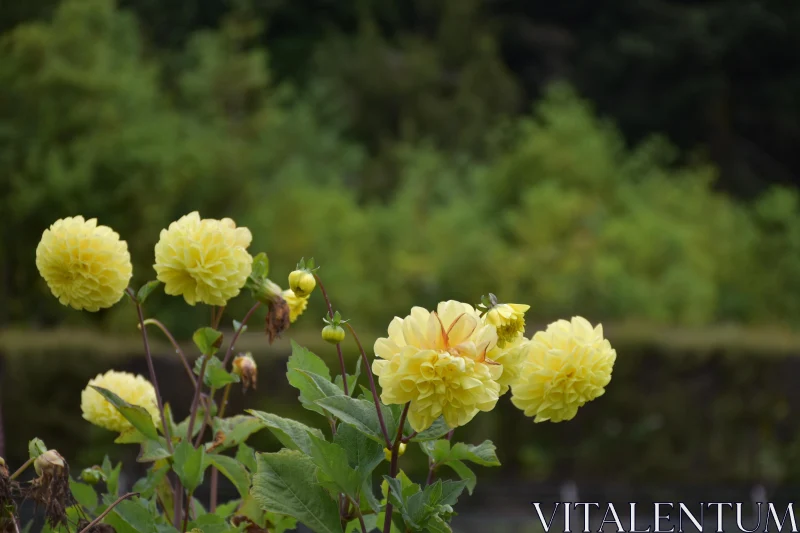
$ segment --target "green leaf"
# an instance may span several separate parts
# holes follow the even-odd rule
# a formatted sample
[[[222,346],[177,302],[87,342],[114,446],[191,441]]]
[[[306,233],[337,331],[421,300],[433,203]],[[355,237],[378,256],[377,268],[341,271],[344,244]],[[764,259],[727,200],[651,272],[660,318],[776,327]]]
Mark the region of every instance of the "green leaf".
[[[330,371],[326,363],[320,358],[311,352],[292,341],[292,353],[287,362],[287,377],[290,384],[300,392],[300,401],[305,408],[319,413],[324,415],[325,414],[321,408],[313,403],[315,399],[322,397],[319,393],[318,388],[312,383],[310,383],[307,377],[300,372],[302,371],[309,372],[326,378],[329,383],[331,380]]]
[[[47,451],[47,448],[45,444],[40,438],[35,438],[30,440],[28,445],[29,457],[31,459],[35,459]]]
[[[206,409],[204,402],[200,402],[195,417],[195,422],[193,426],[192,437],[197,436],[203,427],[203,422],[206,416]],[[187,416],[187,418],[180,422],[175,428],[175,432],[170,435],[176,436],[181,438],[185,438],[187,434],[191,416]],[[216,412],[216,406],[212,403],[212,417]]]
[[[354,500],[358,500],[358,495],[363,482],[359,475],[349,464],[346,450],[337,444],[328,442],[321,437],[310,436],[311,449],[310,456],[318,468],[317,477],[320,483],[334,493],[342,492]]]
[[[439,439],[449,433],[453,429],[448,426],[443,417],[439,417],[433,424],[431,427],[415,436],[411,441],[416,442],[422,442],[435,440]]]
[[[141,286],[137,293],[137,299],[140,305],[145,303],[150,294],[157,288],[158,288],[161,282],[157,280],[152,280]]]
[[[141,503],[139,498],[135,498],[122,501],[110,512],[104,520],[104,522],[114,527],[117,533],[158,533],[153,514]]]
[[[385,458],[383,444],[376,442],[350,425],[342,424],[338,429],[336,434],[333,440],[347,452],[347,459],[349,464],[357,471],[362,482],[370,480],[373,471]]]
[[[111,391],[97,386],[91,385],[93,389],[100,393],[113,407],[141,433],[149,439],[158,439],[158,433],[154,424],[153,419],[149,412],[142,407],[130,404]]]
[[[262,252],[253,257],[253,261],[252,266],[250,277],[256,280],[262,280],[268,276],[269,270],[269,262],[267,254]]]
[[[222,339],[222,333],[210,327],[204,327],[195,331],[192,338],[195,344],[204,356],[209,356],[214,355],[221,345]]]
[[[361,358],[357,359],[355,374],[347,376],[348,391],[352,397],[353,393],[354,394],[357,384],[358,379],[361,373]],[[342,375],[337,375],[334,380],[334,382],[338,387],[344,391]]]
[[[105,456],[102,464],[101,469],[106,480],[106,483],[108,494],[115,499],[118,495],[118,482],[122,464],[118,463],[116,467],[112,467],[109,457]]]
[[[219,389],[230,383],[236,383],[240,382],[240,376],[227,372],[221,360],[215,356],[211,356],[207,361],[204,377],[204,384],[210,388]],[[199,376],[202,366],[203,358],[201,357],[195,360],[194,373]]]
[[[461,461],[457,460],[451,460],[446,463],[446,465],[456,472],[456,473],[462,480],[466,482],[466,489],[471,496],[477,483],[477,478],[474,472]]]
[[[245,333],[247,331],[248,327],[247,325],[244,325],[240,322],[236,320],[233,320],[233,330],[236,331],[242,330],[241,331],[240,335],[241,334]]]
[[[137,462],[153,462],[161,459],[165,459],[172,456],[168,449],[166,439],[160,438],[157,440],[147,440],[142,444],[140,453],[137,458]]]
[[[299,450],[309,454],[311,449],[311,439],[310,435],[314,435],[320,438],[324,438],[322,432],[316,428],[312,428],[294,420],[280,417],[273,414],[259,411],[249,410],[247,412],[258,418],[275,436],[285,448]]]
[[[198,529],[205,533],[225,533],[237,531],[236,529],[231,527],[224,518],[215,514],[204,514],[189,524],[188,528],[189,532],[193,529]]]
[[[224,440],[214,449],[218,452],[227,449],[235,447],[244,442],[254,433],[265,427],[262,421],[252,416],[242,415],[235,416],[222,419],[215,417],[212,421],[212,426],[215,435],[221,431],[224,435]]]
[[[222,517],[227,517],[233,514],[236,510],[242,500],[236,499],[230,501],[223,504],[218,505],[215,514]]]
[[[341,395],[318,399],[316,403],[346,424],[350,425],[378,443],[385,444],[385,440],[377,414],[374,402],[363,399],[357,399]],[[388,431],[392,431],[392,425],[397,431],[393,423],[393,416],[390,410],[382,406],[382,410]]]
[[[239,492],[243,499],[248,495],[250,487],[250,475],[242,464],[234,458],[216,454],[206,454],[205,459],[207,466],[211,465],[217,468],[224,476],[230,480]]]
[[[469,445],[462,443],[457,443],[452,447],[448,460],[454,460],[469,461],[479,465],[488,467],[501,465],[496,455],[496,447],[491,441],[487,440],[477,446]]]
[[[265,453],[257,455],[258,468],[253,480],[252,495],[263,509],[293,517],[317,533],[343,533],[339,517],[338,505],[323,488],[316,483],[316,466],[310,458],[301,452],[290,450],[283,450],[277,453]]]
[[[174,460],[173,467],[181,482],[186,489],[191,493],[201,484],[205,467],[204,460],[205,451],[202,447],[195,449],[190,442],[182,441],[174,448]]]
[[[255,454],[254,450],[245,443],[241,443],[238,447],[236,455],[236,459],[242,464],[251,472],[255,472],[257,467],[255,458]]]
[[[69,479],[69,483],[71,492],[77,503],[84,507],[87,511],[92,512],[97,506],[98,502],[98,498],[97,494],[92,486]]]
[[[166,478],[166,476],[170,470],[170,466],[167,461],[162,460],[154,463],[148,470],[146,476],[137,480],[132,489],[135,492],[140,493],[140,497],[147,499],[151,498],[156,492],[158,487]]]
[[[132,443],[139,444],[143,443],[149,439],[135,428],[131,428],[127,430],[119,434],[119,435],[114,441],[115,443],[122,444],[130,444]]]

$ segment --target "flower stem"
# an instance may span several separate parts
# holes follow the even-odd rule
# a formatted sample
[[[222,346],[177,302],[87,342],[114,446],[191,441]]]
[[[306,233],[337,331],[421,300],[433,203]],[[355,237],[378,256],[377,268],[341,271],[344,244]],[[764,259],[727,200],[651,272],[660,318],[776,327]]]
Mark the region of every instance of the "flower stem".
[[[197,388],[197,383],[193,372],[192,371],[187,358],[180,346],[164,324],[155,318],[149,318],[144,321],[144,325],[153,325],[159,328],[163,332],[178,354],[181,360],[182,364],[194,387]]]
[[[191,408],[186,440],[191,442],[197,412],[199,405],[199,399],[203,384],[205,373],[210,356],[204,355],[198,379],[198,384],[195,388],[195,392]]]
[[[134,496],[138,496],[140,494],[137,492],[130,492],[120,497],[114,502],[104,511],[96,518],[80,531],[79,533],[87,533],[106,516],[120,503],[126,499]]]
[[[340,364],[341,372],[343,383],[343,389],[346,396],[349,396],[349,393],[347,379],[346,368],[342,351],[340,344],[337,343],[336,346],[338,357]],[[314,276],[319,286],[324,299],[327,305],[329,317],[333,320],[334,314],[332,305],[320,277],[314,272]]]
[[[12,474],[11,474],[9,478],[10,480],[14,480],[26,470],[35,460],[35,458],[30,458]]]
[[[377,412],[378,419],[386,442],[387,447],[391,448],[392,444],[384,420],[379,399],[375,385],[374,379],[368,359],[361,343],[353,327],[348,323],[344,324],[347,326],[357,344],[362,357],[363,363],[366,368],[366,372],[369,379],[370,387]],[[402,425],[401,427],[401,435],[402,433]]]
[[[260,302],[256,302],[247,313],[240,324],[239,328],[235,332],[232,338],[223,360],[223,368],[227,366],[228,362],[229,362],[234,350],[236,342],[244,329],[244,328],[248,321],[258,308],[262,305]]]
[[[437,466],[432,459],[429,458],[429,466],[428,475],[426,481],[426,486],[429,485],[433,482],[434,476],[435,471]]]
[[[151,382],[155,390],[158,408],[161,418],[163,431],[167,442],[168,450],[171,454],[174,450],[168,424],[165,414],[163,402],[158,384],[147,332],[144,316],[143,309],[136,296],[136,293],[129,287],[127,292],[136,306],[140,329],[142,336]],[[177,529],[180,525],[180,513],[181,511],[180,498],[183,492],[179,478],[175,477],[174,501],[175,499],[173,524]]]
[[[410,402],[405,405],[399,421],[398,431],[391,449],[391,456],[390,477],[394,479],[397,476],[398,468],[399,448],[402,441],[403,430],[408,411],[410,407]],[[387,487],[387,500],[383,533],[391,533],[391,523],[393,511],[393,507],[390,499],[391,491],[391,487]]]
[[[348,499],[351,503],[359,521],[362,533],[367,533],[367,530],[360,507],[358,503],[348,496]]]

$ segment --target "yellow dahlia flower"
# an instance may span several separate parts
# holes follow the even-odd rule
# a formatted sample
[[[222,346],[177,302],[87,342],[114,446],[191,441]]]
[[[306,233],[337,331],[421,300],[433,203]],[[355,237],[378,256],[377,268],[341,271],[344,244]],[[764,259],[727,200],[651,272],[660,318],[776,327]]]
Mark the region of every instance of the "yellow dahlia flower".
[[[308,297],[298,297],[290,288],[282,292],[281,296],[288,304],[290,311],[290,322],[294,323],[299,316],[303,314],[307,306],[308,301]]]
[[[486,359],[486,353],[496,346],[497,338],[495,328],[481,323],[479,313],[470,305],[454,301],[439,303],[436,311],[431,312],[419,307],[412,308],[410,315],[403,319],[396,317],[388,327],[388,338],[379,338],[374,347],[377,358],[373,363],[372,370],[378,376],[382,391],[381,400],[386,404],[403,404],[410,402],[408,420],[415,431],[425,431],[441,414],[451,428],[466,424],[480,411],[488,411],[494,408],[499,396],[500,386],[497,380],[502,372],[502,367]]]
[[[497,304],[490,308],[483,317],[484,321],[497,329],[498,342],[498,346],[503,347],[524,334],[525,326],[524,314],[530,307],[529,305],[517,304]]]
[[[198,212],[193,212],[170,224],[169,228],[161,231],[159,242],[155,246],[155,268],[158,280],[163,281],[165,293],[172,295],[182,295],[188,304],[195,305],[198,301],[211,305],[225,305],[228,300],[238,295],[251,273],[253,259],[247,251],[253,237],[247,228],[238,228],[231,219],[201,219]]]
[[[97,224],[97,219],[85,220],[81,215],[58,220],[44,231],[36,251],[36,265],[54,296],[63,304],[79,310],[95,311],[112,306],[122,298],[132,276],[132,267],[127,244],[111,228]]]
[[[519,377],[522,365],[525,359],[525,353],[522,346],[529,341],[525,337],[519,336],[503,347],[498,346],[491,350],[487,354],[487,359],[495,362],[501,365],[503,369],[502,373],[497,380],[501,387],[500,392],[501,397],[509,391],[511,383]]]
[[[512,403],[528,416],[535,416],[535,422],[547,421],[558,422],[573,419],[579,407],[603,394],[611,378],[612,368],[616,358],[616,352],[604,337],[601,325],[594,327],[582,317],[573,317],[571,321],[560,320],[549,325],[546,331],[536,333],[533,338],[522,346],[525,359],[520,369],[520,375],[512,384]]]
[[[137,405],[147,410],[153,418],[154,424],[158,427],[160,423],[160,415],[158,409],[155,389],[151,383],[141,376],[112,370],[91,379],[81,395],[81,407],[83,418],[95,425],[114,431],[123,432],[133,427],[101,394],[90,386],[97,386],[109,390],[130,404]]]

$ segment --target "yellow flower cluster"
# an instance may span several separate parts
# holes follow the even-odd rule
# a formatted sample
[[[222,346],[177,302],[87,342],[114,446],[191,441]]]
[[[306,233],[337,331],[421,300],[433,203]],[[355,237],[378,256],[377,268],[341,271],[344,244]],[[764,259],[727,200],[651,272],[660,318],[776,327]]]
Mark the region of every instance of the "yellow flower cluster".
[[[497,304],[481,317],[470,305],[449,300],[441,303],[434,313],[416,306],[406,318],[395,318],[389,326],[389,337],[377,339],[374,347],[376,358],[372,367],[382,388],[381,400],[386,404],[409,404],[408,420],[415,431],[424,431],[441,415],[450,427],[463,426],[479,412],[493,409],[500,395],[512,390],[512,403],[539,422],[547,420],[557,422],[573,418],[580,406],[601,395],[609,382],[616,353],[604,338],[601,326],[594,328],[583,318],[555,322],[529,340],[523,336],[526,306],[515,304]]]
[[[611,378],[612,369],[616,358],[616,352],[604,337],[601,325],[594,327],[582,317],[573,317],[571,321],[560,320],[549,325],[546,331],[536,333],[532,339],[521,348],[524,358],[519,370],[519,374],[512,384],[512,403],[525,412],[526,416],[535,416],[535,422],[549,421],[556,422],[571,420],[576,414],[578,409],[586,403],[602,395]]]
[[[95,311],[112,306],[122,298],[132,276],[132,267],[127,245],[111,228],[97,224],[97,219],[86,220],[81,216],[59,219],[48,229],[44,231],[36,252],[36,265],[54,296],[63,304],[79,310]]]
[[[167,294],[183,296],[187,303],[194,305],[198,302],[221,306],[226,304],[228,300],[238,295],[251,272],[253,258],[247,251],[253,237],[247,228],[238,228],[231,219],[201,219],[198,212],[193,212],[172,223],[167,229],[161,231],[160,238],[155,247],[155,268],[158,280],[164,283],[164,289]]]
[[[81,394],[81,407],[84,419],[95,425],[117,432],[123,432],[132,428],[130,422],[121,415],[118,410],[99,393],[91,387],[92,385],[109,390],[130,404],[142,407],[152,416],[154,423],[158,428],[160,419],[155,390],[152,384],[141,376],[111,370],[92,379]]]
[[[410,404],[408,419],[415,431],[424,431],[441,415],[450,427],[463,426],[479,412],[493,409],[499,397],[500,386],[497,380],[502,372],[502,367],[486,359],[487,352],[496,346],[497,340],[495,328],[482,323],[478,312],[470,305],[454,301],[439,303],[437,311],[431,312],[419,307],[414,307],[405,319],[395,318],[389,326],[388,337],[377,339],[374,349],[377,357],[372,368],[382,387],[382,401],[386,404]]]

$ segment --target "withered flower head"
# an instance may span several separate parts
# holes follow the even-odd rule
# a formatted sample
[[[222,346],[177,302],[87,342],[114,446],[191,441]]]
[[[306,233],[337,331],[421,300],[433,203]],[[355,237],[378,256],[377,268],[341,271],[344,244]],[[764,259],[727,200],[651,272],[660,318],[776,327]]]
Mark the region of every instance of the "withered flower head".
[[[245,392],[251,387],[255,390],[257,387],[257,366],[251,354],[249,353],[238,355],[233,362],[233,373],[241,377],[243,386],[243,392]]]
[[[15,482],[9,479],[9,471],[2,457],[0,457],[0,532],[5,531],[7,526],[6,522],[10,522],[15,520],[16,507],[12,498],[13,494],[16,490],[17,486]],[[12,526],[15,524],[9,524]]]
[[[60,526],[66,526],[68,522],[66,509],[75,503],[69,485],[69,467],[64,458],[55,450],[49,450],[37,458],[34,462],[34,468],[39,476],[22,489],[22,495],[33,500],[37,506],[44,506],[47,523],[54,529]]]
[[[278,336],[290,327],[290,309],[286,301],[281,296],[276,296],[270,302],[266,318],[266,332],[269,338],[269,342],[271,345]]]

